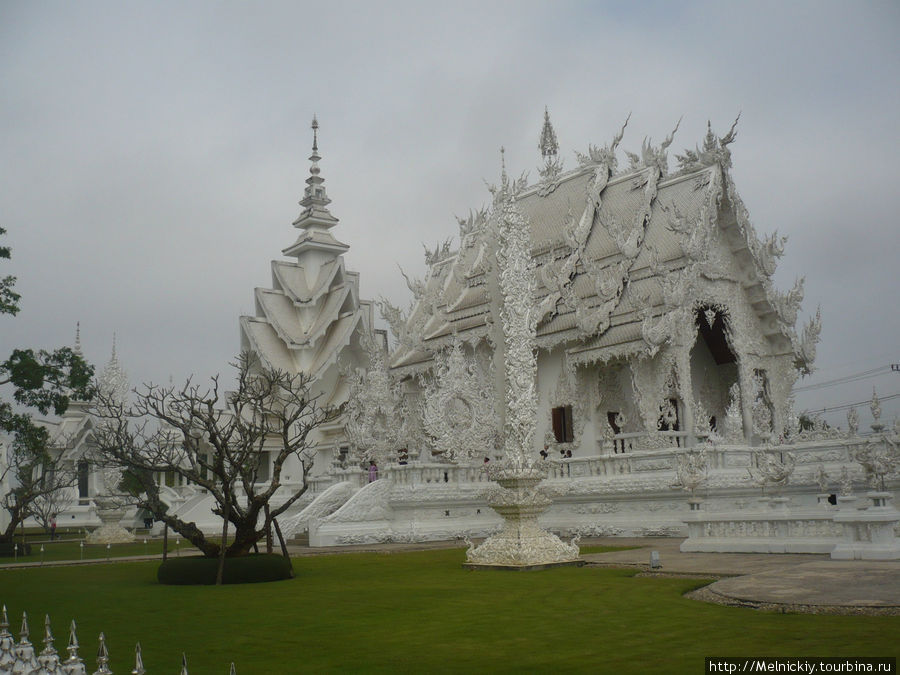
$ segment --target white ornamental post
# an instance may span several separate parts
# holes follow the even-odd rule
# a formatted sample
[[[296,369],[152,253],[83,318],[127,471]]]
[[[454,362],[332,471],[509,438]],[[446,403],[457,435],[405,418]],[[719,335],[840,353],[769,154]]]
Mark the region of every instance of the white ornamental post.
[[[517,193],[522,187],[523,180],[509,182],[504,163],[500,188],[495,190],[492,220],[497,232],[496,263],[495,270],[499,295],[499,321],[494,320],[494,350],[502,349],[505,390],[504,458],[488,466],[488,475],[500,485],[489,494],[488,503],[505,520],[501,530],[467,553],[466,568],[533,569],[581,563],[577,545],[564,543],[556,536],[540,527],[537,519],[553,501],[538,484],[546,477],[546,470],[535,458],[532,450],[537,412],[535,336],[537,320],[533,297],[535,279],[530,250],[530,227],[515,203]]]

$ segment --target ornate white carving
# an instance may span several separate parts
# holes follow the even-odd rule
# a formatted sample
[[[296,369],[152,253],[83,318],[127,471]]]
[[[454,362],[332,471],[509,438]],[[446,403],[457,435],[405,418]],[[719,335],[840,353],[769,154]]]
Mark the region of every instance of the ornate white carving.
[[[900,454],[897,441],[884,434],[877,438],[870,438],[863,444],[850,454],[854,460],[861,464],[865,472],[870,486],[881,491],[885,489],[885,477],[892,475],[900,468]]]
[[[389,501],[391,490],[391,484],[389,480],[380,479],[368,484],[358,492],[338,510],[322,519],[321,522],[331,524],[337,523],[358,522],[381,520],[391,520],[391,511]]]
[[[796,462],[793,452],[775,451],[767,449],[753,451],[753,460],[756,470],[748,469],[752,480],[758,485],[762,487],[764,492],[770,487],[775,487],[776,491],[787,485],[794,470]]]
[[[346,407],[345,431],[354,457],[359,460],[374,461],[379,465],[384,464],[396,457],[396,451],[407,444],[409,435],[407,422],[410,417],[399,382],[389,373],[384,352],[371,338],[363,337],[361,341],[369,360],[369,367],[364,371],[344,371],[343,376],[349,381],[350,391]]]
[[[852,437],[858,435],[859,423],[859,416],[855,407],[851,406],[847,413],[848,431],[848,436]]]
[[[470,210],[467,218],[457,218],[459,225],[460,248],[470,248],[474,243],[475,239],[475,235],[483,230],[486,221],[487,211],[483,208],[476,211]]]
[[[426,265],[430,267],[447,259],[452,255],[452,238],[448,238],[442,242],[439,242],[433,251],[423,244]]]
[[[827,490],[830,483],[830,479],[827,473],[826,473],[824,465],[820,463],[817,468],[815,476],[815,481],[819,488],[820,493],[825,493]]]
[[[731,155],[728,147],[736,138],[736,126],[741,115],[738,115],[727,135],[719,139],[711,130],[711,122],[708,122],[708,128],[703,147],[695,146],[695,150],[686,149],[683,155],[675,155],[680,168],[680,173],[690,173],[711,165],[717,164],[726,169],[731,167]]]
[[[97,385],[100,392],[105,395],[104,398],[109,401],[116,404],[123,404],[127,397],[130,386],[127,374],[117,358],[116,349],[116,340],[114,334],[111,357],[99,375]]]
[[[559,148],[555,132],[551,123],[547,109],[545,108],[544,122],[538,146],[541,152],[544,164],[539,170],[541,181],[538,191],[539,196],[544,197],[552,193],[559,185],[558,177],[562,171],[563,163],[558,157]]]
[[[762,438],[767,439],[771,437],[773,426],[772,410],[771,403],[768,391],[768,385],[766,376],[763,371],[756,371],[752,378],[752,389],[753,395],[751,408],[753,424],[755,433]]]
[[[488,473],[500,486],[491,491],[487,503],[505,519],[501,531],[467,553],[468,564],[519,567],[577,561],[579,553],[577,545],[564,543],[538,525],[537,518],[553,501],[538,486],[546,474],[546,469],[537,465],[532,451],[536,419],[537,397],[535,386],[537,366],[534,345],[537,316],[532,298],[535,284],[530,251],[530,227],[515,205],[517,186],[508,182],[504,165],[500,190],[495,190],[494,215],[497,221],[499,245],[496,253],[499,289],[502,297],[500,315],[503,340],[506,400],[503,461],[488,467]]]
[[[744,441],[743,420],[741,402],[740,385],[736,381],[731,387],[729,391],[729,403],[726,409],[725,430],[725,438],[726,442],[734,444]]]
[[[584,259],[584,251],[602,202],[602,195],[616,167],[615,150],[623,135],[627,120],[609,146],[599,149],[589,146],[590,164],[596,161],[597,166],[587,187],[587,203],[575,228],[573,213],[569,212],[565,229],[566,240],[571,252],[556,269],[544,271],[547,266],[541,267],[541,279],[549,293],[542,301],[538,311],[537,322],[556,315],[558,303],[562,300],[576,315],[576,321],[582,331],[589,331],[591,324],[598,325],[609,315],[615,305],[607,307],[615,296],[616,303],[621,293],[623,281],[619,279],[613,282],[618,289],[614,294],[610,285],[612,279],[604,278],[597,287],[603,289],[608,300],[600,308],[589,312],[584,303],[574,292],[572,286],[580,266],[585,266],[587,272],[597,276],[602,267]],[[579,159],[583,160],[585,156],[579,155]]]
[[[690,492],[692,497],[699,486],[706,482],[709,476],[709,464],[705,449],[680,452],[676,458],[676,482],[674,486],[680,487],[684,490]]]
[[[882,409],[875,389],[873,386],[873,395],[870,404],[870,409],[874,421],[872,425],[873,430],[880,431],[883,426],[880,422],[880,418],[882,413]]]
[[[799,309],[804,296],[804,286],[805,278],[800,276],[791,290],[784,294],[778,291],[773,288],[770,297],[775,311],[781,322],[792,328],[796,322]]]
[[[433,377],[422,383],[425,389],[425,403],[423,409],[423,428],[432,440],[433,448],[447,460],[454,461],[493,454],[497,428],[493,403],[491,374],[477,368],[474,361],[466,357],[461,344],[457,342],[443,354],[436,356]]]
[[[848,496],[853,494],[852,478],[847,467],[843,466],[839,477],[840,491],[841,496]]]
[[[580,380],[577,369],[567,358],[563,357],[563,362],[555,387],[550,393],[548,411],[548,428],[545,442],[559,449],[574,449],[580,446],[583,432],[588,415],[588,404],[586,391]],[[573,434],[573,441],[569,443],[558,443],[553,435],[552,420],[552,409],[566,406],[572,406]]]

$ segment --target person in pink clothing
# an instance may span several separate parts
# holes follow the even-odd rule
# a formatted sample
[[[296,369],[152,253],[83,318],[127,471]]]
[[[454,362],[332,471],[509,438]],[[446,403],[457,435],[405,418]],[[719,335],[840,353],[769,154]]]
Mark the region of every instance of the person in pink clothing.
[[[368,470],[368,481],[371,483],[378,479],[378,469],[376,464],[373,459],[370,463]]]

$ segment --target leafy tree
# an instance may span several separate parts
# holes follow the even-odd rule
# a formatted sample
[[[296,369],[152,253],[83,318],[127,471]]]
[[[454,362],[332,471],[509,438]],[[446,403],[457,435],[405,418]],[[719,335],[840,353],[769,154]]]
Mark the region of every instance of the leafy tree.
[[[207,390],[189,381],[181,388],[149,385],[134,391],[135,404],[129,406],[99,391],[94,412],[98,421],[93,431],[97,464],[115,467],[124,473],[120,487],[126,501],[150,512],[196,546],[207,557],[243,556],[265,536],[273,522],[307,491],[306,478],[313,465],[315,449],[310,437],[312,430],[337,418],[340,409],[320,405],[309,389],[309,377],[263,366],[245,351],[231,365],[237,369],[236,391],[222,393],[216,376]],[[221,540],[208,537],[192,522],[186,522],[168,511],[160,486],[153,477],[161,473],[180,476],[184,481],[205,489],[215,502],[213,512],[224,520]],[[281,478],[285,461],[294,456],[300,464],[303,484],[273,506],[272,499],[282,487]],[[233,541],[223,549],[229,525],[233,527]]]
[[[51,452],[49,431],[33,419],[34,410],[45,416],[51,412],[61,415],[65,412],[72,397],[88,401],[92,395],[93,367],[69,347],[64,347],[53,351],[17,349],[0,365],[0,387],[5,386],[12,392],[12,400],[0,395],[0,432],[9,436],[9,445],[0,461],[0,485],[5,486],[0,493],[0,507],[6,511],[10,520],[0,534],[0,543],[10,542],[16,527],[30,515],[37,515],[37,505],[53,499],[53,493],[72,485],[75,476],[62,468],[59,452]],[[14,292],[15,276],[0,277],[0,314],[16,315],[20,296]],[[11,255],[9,247],[0,247],[0,258],[10,259]],[[0,227],[0,235],[6,232]]]

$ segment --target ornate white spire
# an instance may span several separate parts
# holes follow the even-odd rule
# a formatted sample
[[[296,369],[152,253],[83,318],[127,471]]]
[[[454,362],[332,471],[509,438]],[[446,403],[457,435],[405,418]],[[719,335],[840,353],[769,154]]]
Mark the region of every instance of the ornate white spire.
[[[544,160],[551,160],[557,156],[559,148],[556,134],[549,117],[549,112],[545,105],[544,122],[539,141],[539,149]]]
[[[311,126],[313,133],[312,153],[309,157],[311,164],[303,197],[299,203],[304,208],[293,223],[295,227],[316,235],[316,243],[323,245],[327,248],[346,250],[347,246],[337,241],[326,231],[338,223],[338,219],[331,214],[327,207],[331,201],[326,192],[323,179],[318,163],[321,159],[318,149],[318,139],[317,135],[319,124],[314,115]],[[300,236],[297,242],[283,251],[287,255],[297,255],[301,249],[297,247],[304,241],[311,238],[305,233]]]
[[[558,177],[562,171],[563,165],[562,160],[558,158],[559,147],[555,131],[550,120],[548,109],[545,105],[544,121],[538,147],[545,163],[539,169],[542,185],[538,192],[543,198],[555,190],[558,185]]]
[[[98,378],[98,386],[101,392],[115,401],[120,403],[124,403],[129,389],[129,383],[127,374],[118,361],[116,351],[116,336],[114,332],[113,339],[111,357]]]
[[[314,204],[324,206],[330,203],[331,200],[327,196],[324,185],[324,179],[320,175],[321,171],[318,164],[321,157],[318,153],[317,135],[318,123],[316,116],[314,114],[311,126],[314,133],[312,149],[312,153],[309,158],[311,162],[310,171],[310,176],[306,180],[307,187],[305,189],[303,201],[301,199],[300,205],[308,207]]]
[[[80,332],[80,321],[76,323],[76,330],[75,341],[73,351],[79,356],[83,357],[82,347],[81,343]]]

